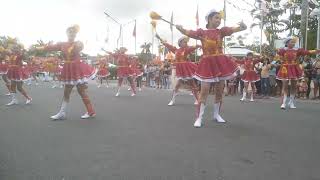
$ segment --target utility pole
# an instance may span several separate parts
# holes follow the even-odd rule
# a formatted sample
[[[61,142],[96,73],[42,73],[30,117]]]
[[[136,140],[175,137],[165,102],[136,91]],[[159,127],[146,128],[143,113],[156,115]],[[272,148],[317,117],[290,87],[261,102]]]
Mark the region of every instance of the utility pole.
[[[309,9],[308,0],[302,0],[301,9],[301,23],[300,27],[301,35],[300,47],[304,47],[307,48],[307,27],[308,17],[308,13]]]

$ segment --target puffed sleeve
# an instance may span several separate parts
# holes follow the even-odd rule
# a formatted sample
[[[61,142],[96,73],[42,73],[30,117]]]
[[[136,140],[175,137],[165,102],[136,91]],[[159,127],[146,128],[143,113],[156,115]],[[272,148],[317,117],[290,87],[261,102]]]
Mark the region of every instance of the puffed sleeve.
[[[277,54],[281,56],[284,56],[285,52],[285,49],[278,49]]]
[[[170,51],[174,53],[176,53],[174,52],[178,49],[177,48],[167,43],[163,43],[164,46],[170,50],[168,51]]]
[[[45,49],[43,50],[50,51],[61,51],[62,47],[61,49],[63,43],[56,43],[58,44],[48,45],[43,48]]]
[[[233,28],[231,27],[222,27],[220,30],[221,36],[223,37],[232,35],[234,32]]]
[[[204,30],[202,29],[197,29],[196,31],[192,30],[187,30],[186,34],[187,36],[192,38],[201,40],[203,36],[204,32]]]

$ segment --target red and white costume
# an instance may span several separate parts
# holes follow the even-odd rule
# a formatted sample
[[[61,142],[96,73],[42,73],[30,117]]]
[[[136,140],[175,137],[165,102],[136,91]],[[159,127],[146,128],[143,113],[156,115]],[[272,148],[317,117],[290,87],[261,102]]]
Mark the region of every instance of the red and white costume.
[[[0,59],[0,75],[7,74],[8,70],[8,65],[4,59]]]
[[[104,58],[103,58],[99,60],[99,67],[98,69],[97,76],[100,78],[106,77],[110,75],[108,68],[108,63],[106,59]]]
[[[132,70],[130,66],[129,57],[129,56],[123,53],[116,53],[111,55],[115,58],[117,65],[117,76],[120,78],[125,78],[134,76],[134,72]]]
[[[120,94],[120,89],[124,78],[126,78],[129,80],[132,92],[131,96],[135,96],[136,95],[135,86],[133,82],[133,80],[135,73],[132,69],[131,66],[130,61],[130,57],[124,53],[127,50],[124,48],[120,48],[120,52],[119,52],[112,54],[110,52],[110,57],[111,55],[114,59],[115,58],[117,66],[118,85],[118,89],[116,95],[117,96],[121,95]],[[124,52],[121,52],[122,51]]]
[[[9,64],[7,74],[8,79],[12,81],[24,81],[30,78],[30,73],[27,68],[23,66],[23,55],[19,53],[14,53],[9,56]]]
[[[253,82],[260,81],[260,76],[255,72],[254,68],[256,64],[260,62],[259,60],[251,59],[245,59],[243,60],[236,60],[237,63],[243,65],[244,69],[244,72],[242,76],[241,75],[241,80],[244,82]]]
[[[58,74],[59,72],[59,59],[56,57],[49,57],[48,59],[47,57],[44,65],[44,70],[49,73],[54,74]]]
[[[194,74],[195,76],[195,71],[197,70],[197,66],[196,64],[189,61],[188,60],[187,56],[199,47],[189,47],[191,46],[183,47],[179,48],[179,49],[167,43],[163,43],[165,47],[167,47],[171,52],[175,53],[175,61],[172,63],[175,65],[176,69],[176,78],[179,79],[185,80],[189,79],[193,79]]]
[[[81,42],[62,42],[55,45],[49,45],[44,48],[45,50],[52,51],[61,51],[63,54],[63,61],[64,59],[62,70],[61,69],[60,81],[66,84],[72,85],[83,84],[87,83],[87,81],[93,77],[96,73],[95,69],[82,61],[80,55],[80,53],[83,47]]]
[[[32,58],[32,60],[28,62],[27,67],[29,72],[32,74],[40,72],[41,70],[40,62],[42,62],[37,58]]]
[[[223,38],[232,34],[233,33],[233,29],[229,27],[224,27],[220,29],[209,29],[207,30],[199,29],[195,31],[191,30],[187,31],[186,35],[192,38],[200,40],[202,44],[203,54],[200,60],[200,62],[196,71],[194,77],[200,81],[207,82],[218,82],[218,81],[231,79],[237,75],[236,72],[240,69],[234,61],[233,61],[231,57],[226,56],[223,52],[222,46],[223,42]]]
[[[280,58],[281,65],[277,75],[276,78],[280,80],[295,80],[302,79],[303,77],[303,71],[299,65],[299,59],[298,61],[299,56],[301,56],[310,55],[311,53],[312,52],[304,49],[296,49],[282,48],[284,49],[279,49],[277,53],[279,54]]]
[[[130,66],[134,76],[136,77],[144,75],[143,74],[143,73],[139,67],[139,63],[138,58],[134,57],[131,57],[130,64]]]

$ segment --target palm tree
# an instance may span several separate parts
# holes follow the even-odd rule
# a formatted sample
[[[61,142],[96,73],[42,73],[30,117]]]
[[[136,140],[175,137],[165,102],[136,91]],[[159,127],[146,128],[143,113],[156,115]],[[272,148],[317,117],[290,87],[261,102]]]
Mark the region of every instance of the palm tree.
[[[147,43],[145,42],[144,44],[139,47],[143,49],[142,50],[141,53],[150,54],[151,53],[150,48],[152,44],[153,43]]]

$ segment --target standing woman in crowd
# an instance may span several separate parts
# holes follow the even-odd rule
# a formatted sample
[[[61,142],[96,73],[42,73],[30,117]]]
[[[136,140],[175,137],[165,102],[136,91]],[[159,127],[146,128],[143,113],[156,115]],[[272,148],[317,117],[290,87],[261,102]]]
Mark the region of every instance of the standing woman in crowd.
[[[299,63],[299,56],[303,56],[307,55],[320,53],[320,51],[318,50],[306,50],[301,48],[297,49],[293,49],[297,41],[296,38],[290,37],[285,40],[285,48],[279,49],[277,53],[279,54],[281,63],[280,68],[277,75],[277,79],[281,80],[282,82],[282,93],[283,97],[282,100],[281,109],[286,109],[287,102],[288,87],[289,81],[291,82],[290,87],[290,99],[288,104],[291,109],[295,109],[296,107],[294,103],[294,99],[296,94],[297,80],[302,79],[303,77],[303,71],[300,66]]]
[[[269,73],[271,68],[272,68],[272,64],[271,66],[270,61],[268,58],[265,58],[262,65],[261,70],[261,86],[262,96],[267,99],[270,94],[270,81],[269,77],[270,77]]]
[[[75,25],[67,28],[66,33],[68,38],[68,42],[61,42],[53,45],[49,45],[37,48],[37,49],[47,51],[61,51],[63,54],[63,59],[64,63],[61,72],[60,79],[64,84],[64,94],[63,99],[60,110],[57,114],[51,117],[51,119],[56,120],[61,120],[66,118],[66,114],[67,106],[70,100],[70,95],[74,86],[76,86],[78,92],[81,97],[84,104],[87,112],[80,118],[85,119],[95,117],[96,114],[87,92],[88,87],[87,84],[88,80],[93,77],[96,73],[94,68],[85,63],[81,61],[80,53],[83,49],[83,43],[79,41],[75,41],[76,36],[79,31],[79,25]]]
[[[158,36],[160,35],[156,35],[156,36],[161,42],[164,46],[168,48],[171,52],[175,53],[175,59],[173,63],[175,65],[176,69],[176,77],[178,81],[173,91],[172,97],[168,105],[170,106],[174,105],[175,101],[175,98],[182,83],[182,81],[187,81],[191,88],[192,93],[194,96],[196,100],[195,104],[198,104],[198,88],[195,81],[193,77],[197,68],[197,65],[188,60],[188,55],[189,55],[198,48],[201,46],[188,46],[189,37],[183,37],[178,40],[179,49],[167,43]]]
[[[306,94],[307,99],[309,99],[310,94],[311,90],[312,74],[312,65],[313,63],[310,57],[305,57],[304,60],[303,64],[304,74],[305,79],[306,77],[307,82],[307,86],[308,86]]]
[[[312,71],[313,76],[314,90],[314,98],[312,99],[316,99],[319,98],[320,100],[320,59],[317,58],[313,64],[313,73]],[[317,96],[318,90],[319,92],[319,96]]]
[[[206,105],[206,100],[209,93],[210,85],[211,83],[215,83],[215,98],[213,114],[213,119],[217,121],[222,123],[226,122],[220,115],[224,87],[225,81],[234,78],[237,74],[239,68],[235,62],[229,57],[223,54],[223,39],[225,36],[229,36],[236,32],[242,31],[246,29],[246,25],[241,21],[240,26],[236,27],[224,27],[220,29],[218,28],[221,23],[221,14],[217,11],[213,9],[207,14],[206,19],[207,24],[206,26],[207,30],[199,29],[195,31],[191,30],[186,30],[181,26],[177,25],[176,27],[181,33],[190,37],[196,39],[200,40],[202,44],[203,54],[197,69],[194,77],[200,81],[201,81],[201,90],[199,100],[200,101],[197,107],[197,117],[193,127],[202,127],[203,117]]]
[[[163,81],[164,89],[170,89],[170,80],[171,72],[172,70],[169,62],[167,61],[165,61],[163,68]]]
[[[273,59],[275,58],[273,57],[272,56],[271,67],[269,70],[269,77],[270,91],[270,95],[274,97],[277,95],[277,88],[278,84],[277,86],[276,75],[276,70],[277,64],[276,66],[277,61]]]
[[[134,73],[135,80],[137,83],[136,87],[140,89],[138,90],[141,91],[142,89],[142,77],[144,73],[143,74],[143,70],[144,72],[142,64],[139,61],[138,57],[136,56],[132,56],[131,59],[131,68]]]

